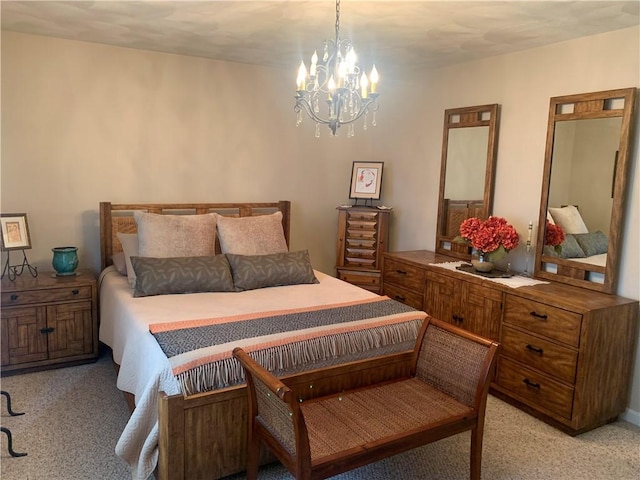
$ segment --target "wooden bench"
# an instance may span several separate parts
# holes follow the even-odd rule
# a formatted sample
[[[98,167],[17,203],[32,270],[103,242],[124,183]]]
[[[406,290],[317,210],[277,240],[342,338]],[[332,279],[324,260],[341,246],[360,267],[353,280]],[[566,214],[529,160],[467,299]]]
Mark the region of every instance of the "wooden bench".
[[[234,350],[234,355],[244,367],[248,385],[249,402],[247,479],[257,479],[261,440],[297,479],[323,479],[467,430],[471,430],[470,465],[470,479],[480,480],[484,417],[489,386],[499,345],[446,323],[427,317],[416,342],[412,360],[411,375],[346,392],[301,401],[294,397],[293,390],[261,366],[239,347]]]

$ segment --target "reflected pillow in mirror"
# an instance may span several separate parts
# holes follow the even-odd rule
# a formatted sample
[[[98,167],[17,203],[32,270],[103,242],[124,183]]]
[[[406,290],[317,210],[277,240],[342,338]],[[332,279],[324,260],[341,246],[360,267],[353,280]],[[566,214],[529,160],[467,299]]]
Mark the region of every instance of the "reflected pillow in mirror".
[[[588,230],[576,206],[571,205],[559,208],[550,208],[548,209],[555,223],[556,224],[561,226],[566,234],[579,234],[588,233]]]
[[[598,230],[599,231],[575,235],[576,240],[587,256],[589,256],[607,253],[608,249],[608,238],[603,232]]]
[[[553,246],[547,245],[544,248],[544,254],[546,255],[558,257],[567,259],[570,258],[583,258],[587,256],[580,246],[576,240],[574,235],[570,234],[566,234],[564,240],[561,245],[561,249],[560,253],[556,252]]]

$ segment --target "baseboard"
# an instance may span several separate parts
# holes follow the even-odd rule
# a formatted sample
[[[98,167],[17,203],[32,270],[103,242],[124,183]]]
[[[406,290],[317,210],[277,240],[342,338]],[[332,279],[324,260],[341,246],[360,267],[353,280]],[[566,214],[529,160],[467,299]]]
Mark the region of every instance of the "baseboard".
[[[632,410],[627,408],[625,412],[621,415],[621,419],[640,427],[640,412]]]

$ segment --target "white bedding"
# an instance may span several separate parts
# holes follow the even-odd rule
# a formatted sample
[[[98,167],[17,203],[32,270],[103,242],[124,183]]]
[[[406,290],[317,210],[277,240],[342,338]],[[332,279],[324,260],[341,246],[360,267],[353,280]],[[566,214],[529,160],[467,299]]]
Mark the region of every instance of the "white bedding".
[[[112,348],[114,361],[120,365],[117,387],[134,395],[136,407],[116,446],[116,451],[132,468],[132,478],[144,480],[150,476],[156,466],[158,458],[158,436],[157,413],[158,392],[163,391],[169,395],[180,393],[180,388],[172,372],[169,361],[149,330],[149,324],[234,315],[287,308],[300,308],[372,298],[375,294],[317,271],[315,273],[320,283],[269,288],[238,292],[224,292],[158,296],[134,298],[126,276],[121,275],[112,267],[107,267],[100,277],[100,341]]]

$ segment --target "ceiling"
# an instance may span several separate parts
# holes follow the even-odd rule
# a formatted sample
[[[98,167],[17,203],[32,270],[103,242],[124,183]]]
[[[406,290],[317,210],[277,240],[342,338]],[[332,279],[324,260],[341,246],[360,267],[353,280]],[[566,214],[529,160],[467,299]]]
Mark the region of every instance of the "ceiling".
[[[314,49],[322,49],[322,40],[334,38],[335,0],[297,1],[20,1],[1,0],[1,23],[4,30],[231,61],[296,69],[302,58],[308,63]],[[363,67],[375,63],[380,71],[403,66],[419,68],[443,66],[470,61],[639,25],[640,1],[630,1],[439,1],[375,1],[342,0],[340,7],[340,37],[352,39]]]

